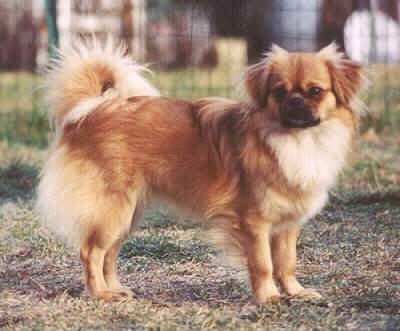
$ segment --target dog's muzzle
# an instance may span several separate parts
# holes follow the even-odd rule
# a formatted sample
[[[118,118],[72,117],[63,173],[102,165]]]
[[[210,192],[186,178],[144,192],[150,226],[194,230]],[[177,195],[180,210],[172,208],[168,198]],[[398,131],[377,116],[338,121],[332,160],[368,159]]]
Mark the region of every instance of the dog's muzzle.
[[[306,128],[315,126],[320,124],[320,118],[315,116],[310,108],[306,106],[303,99],[299,97],[289,99],[288,104],[282,107],[280,111],[281,121],[282,125],[287,128]]]

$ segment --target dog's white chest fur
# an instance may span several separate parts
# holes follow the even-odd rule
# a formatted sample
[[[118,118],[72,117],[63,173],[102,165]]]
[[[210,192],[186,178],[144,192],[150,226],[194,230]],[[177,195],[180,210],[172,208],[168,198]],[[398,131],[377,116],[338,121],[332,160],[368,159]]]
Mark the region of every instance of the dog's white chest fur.
[[[322,209],[326,202],[329,190],[332,186],[344,165],[351,141],[351,130],[336,120],[332,120],[312,129],[303,130],[291,135],[282,133],[272,134],[267,138],[268,143],[274,152],[282,174],[286,179],[289,185],[305,193],[293,199],[271,189],[266,190],[263,201],[263,212],[265,216],[275,219],[277,224],[283,225],[294,222],[303,223],[317,214]]]
[[[338,120],[334,119],[326,122],[316,127],[300,131],[294,134],[280,133],[271,134],[268,138],[267,142],[274,152],[282,172],[288,182],[289,186],[295,186],[300,188],[305,191],[310,191],[327,190],[331,188],[344,165],[351,142],[351,130],[345,126]]]

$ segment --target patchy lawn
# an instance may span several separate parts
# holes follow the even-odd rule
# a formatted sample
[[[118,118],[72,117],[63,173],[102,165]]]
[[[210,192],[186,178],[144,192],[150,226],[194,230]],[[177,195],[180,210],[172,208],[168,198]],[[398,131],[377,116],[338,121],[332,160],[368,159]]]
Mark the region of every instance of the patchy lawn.
[[[363,142],[354,158],[354,166],[343,174],[338,190],[333,192],[329,205],[323,213],[306,225],[299,243],[299,276],[306,285],[320,289],[324,295],[323,300],[308,301],[285,297],[279,302],[256,306],[252,301],[245,273],[226,264],[215,249],[205,243],[199,226],[178,218],[165,208],[148,211],[142,226],[133,238],[126,243],[120,255],[120,266],[123,283],[130,287],[136,295],[134,299],[113,303],[97,302],[88,297],[84,290],[78,255],[65,247],[38,225],[38,219],[33,210],[34,189],[44,151],[23,146],[0,144],[0,328],[7,330],[58,330],[63,329],[78,330],[120,330],[124,329],[145,330],[333,330],[400,330],[400,324],[400,149],[399,138],[388,134],[371,143]]]

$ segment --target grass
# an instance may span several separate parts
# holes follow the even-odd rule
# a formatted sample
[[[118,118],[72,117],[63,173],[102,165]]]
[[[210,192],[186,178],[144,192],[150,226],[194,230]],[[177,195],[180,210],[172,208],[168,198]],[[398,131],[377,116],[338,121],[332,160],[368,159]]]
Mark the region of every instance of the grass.
[[[396,189],[400,184],[400,136],[395,133],[380,134],[377,142],[369,144],[367,139],[361,137],[350,162],[352,166],[345,170],[340,179],[339,186],[342,190],[364,191],[368,192],[381,191]]]
[[[380,143],[370,143],[361,139],[352,169],[347,169],[342,176],[338,189],[332,193],[330,203],[322,213],[306,225],[299,243],[299,277],[304,284],[320,289],[325,297],[321,300],[309,301],[285,297],[280,302],[261,305],[254,305],[244,271],[228,266],[216,250],[202,241],[202,229],[197,225],[179,219],[165,207],[148,211],[141,226],[133,237],[124,245],[120,257],[121,280],[134,291],[136,298],[116,303],[104,303],[90,299],[84,290],[78,255],[68,249],[38,225],[38,219],[33,209],[34,190],[43,154],[42,150],[33,147],[0,143],[0,328],[6,330],[92,330],[96,329],[113,330],[127,329],[142,330],[357,330],[396,330],[400,328],[400,277],[398,244],[400,240],[400,189],[399,150],[398,138],[388,134],[380,136]]]
[[[366,119],[366,126],[372,126],[378,131],[380,131],[386,127],[391,126],[396,128],[400,128],[400,66],[387,64],[383,65],[373,65],[368,68],[370,84],[366,98],[366,102],[368,106],[368,115]]]

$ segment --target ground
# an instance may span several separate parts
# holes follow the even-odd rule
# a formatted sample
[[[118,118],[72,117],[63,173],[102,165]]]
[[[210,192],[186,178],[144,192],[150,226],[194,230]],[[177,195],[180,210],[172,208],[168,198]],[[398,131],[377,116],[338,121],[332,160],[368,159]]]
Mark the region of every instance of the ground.
[[[226,263],[224,257],[204,241],[201,226],[175,216],[165,207],[149,210],[139,230],[124,246],[120,256],[120,269],[123,283],[134,291],[135,298],[115,303],[104,303],[89,298],[84,290],[78,256],[38,225],[38,219],[33,210],[34,190],[44,151],[38,148],[0,143],[0,328],[7,330],[53,329],[156,330],[328,330],[400,330],[400,253],[398,246],[400,239],[400,140],[393,135],[387,134],[371,139],[367,136],[360,139],[361,144],[353,160],[353,166],[345,171],[341,178],[338,189],[332,192],[329,204],[322,213],[306,225],[299,241],[299,276],[304,284],[320,289],[324,296],[323,300],[306,300],[284,297],[280,302],[257,305],[253,303],[245,272]]]

